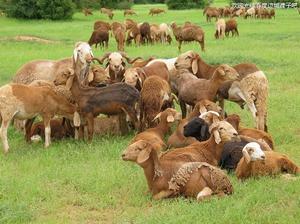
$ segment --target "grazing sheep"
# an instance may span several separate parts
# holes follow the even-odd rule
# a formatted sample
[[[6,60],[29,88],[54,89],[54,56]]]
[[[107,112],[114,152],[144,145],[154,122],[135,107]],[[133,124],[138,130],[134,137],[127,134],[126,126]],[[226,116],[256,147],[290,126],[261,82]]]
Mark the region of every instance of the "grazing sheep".
[[[126,36],[125,29],[122,29],[120,26],[115,32],[115,36],[114,34],[117,43],[117,47],[118,51],[124,51],[125,40]]]
[[[157,24],[153,24],[151,25],[150,26],[150,35],[151,41],[152,43],[157,42],[159,42],[161,39],[160,29],[158,25]]]
[[[218,19],[216,23],[216,27],[215,38],[217,39],[221,38],[224,39],[225,32],[226,26],[225,20],[223,19]]]
[[[83,8],[82,11],[85,16],[92,15],[93,15],[92,10],[88,8]]]
[[[145,23],[142,23],[139,29],[140,29],[141,41],[142,44],[148,43],[152,43],[151,39],[151,35],[150,26],[148,22],[143,22]]]
[[[224,196],[224,195],[233,193],[233,188],[228,177],[221,170],[206,163],[185,163],[167,160],[163,160],[159,159],[156,151],[153,147],[151,143],[141,140],[132,144],[125,149],[122,155],[122,159],[125,161],[132,161],[143,167],[149,190],[155,200],[182,195],[186,197],[190,197],[197,198],[198,202],[208,198],[212,195]]]
[[[112,21],[114,14],[111,9],[108,9],[103,7],[103,8],[100,9],[100,12],[103,14],[107,14],[110,20],[111,19]]]
[[[111,25],[112,33],[115,37],[116,35],[117,30],[121,29],[123,32],[126,32],[126,25],[118,22],[113,22]]]
[[[134,40],[135,44],[138,45],[141,43],[141,35],[140,30],[135,22],[133,25],[132,23],[128,23],[128,25],[126,22],[126,29],[128,30],[127,35],[126,44],[129,45],[131,44],[132,40]]]
[[[126,19],[124,22],[126,29],[127,30],[131,29],[133,26],[137,26],[137,23],[131,19]]]
[[[161,13],[166,13],[164,9],[155,8],[151,8],[149,11],[149,15],[154,16],[152,15],[157,15]]]
[[[159,119],[160,120],[158,124],[155,127],[146,129],[146,130],[137,134],[130,142],[130,144],[132,144],[138,141],[143,140],[148,142],[152,144],[153,148],[158,152],[159,152],[166,148],[166,144],[164,142],[164,138],[166,134],[170,131],[171,125],[175,122],[180,120],[181,118],[181,114],[176,111],[177,110],[170,108],[168,108],[158,114],[157,114],[155,119]]]
[[[242,150],[243,154],[243,158],[239,162],[235,171],[237,178],[243,180],[250,177],[262,176],[271,175],[275,175],[280,173],[285,172],[293,174],[300,174],[300,169],[294,162],[290,160],[287,156],[280,153],[271,151],[267,151],[263,152],[259,145],[255,142],[251,142],[246,145]]]
[[[203,51],[205,51],[204,42],[204,31],[199,27],[194,26],[180,27],[175,24],[177,23],[172,23],[171,27],[176,40],[177,40],[179,45],[178,46],[179,51],[181,51],[181,45],[183,41],[186,42],[196,41],[197,42],[200,44],[202,52]]]
[[[96,30],[100,28],[107,30],[107,32],[112,29],[111,28],[111,27],[109,23],[102,21],[96,21],[94,24],[94,30]]]
[[[239,141],[240,139],[237,132],[228,122],[224,121],[220,121],[213,124],[210,128],[211,137],[206,141],[200,142],[196,142],[192,144],[185,147],[175,149],[165,153],[161,157],[162,160],[175,160],[183,162],[206,162],[212,165],[217,166],[219,163],[223,149],[224,143],[231,141]]]
[[[127,15],[137,15],[135,11],[131,9],[125,9],[124,12],[124,17]]]
[[[172,31],[168,24],[164,23],[161,23],[159,26],[160,34],[161,42],[164,43],[168,42],[170,44],[172,40],[171,35]]]
[[[153,121],[156,115],[162,110],[164,103],[168,102],[173,100],[170,87],[167,81],[158,76],[150,76],[145,80],[141,90],[141,100],[140,104],[141,112],[140,119],[141,123],[140,127],[142,131],[146,127],[152,127],[156,124]]]
[[[215,17],[215,18],[217,22],[218,17],[219,19],[220,14],[219,10],[215,7],[206,7],[203,12],[203,15],[206,15],[206,20],[207,22],[211,22],[211,18]]]
[[[100,44],[100,47],[103,47],[108,48],[109,36],[108,30],[100,28],[96,29],[98,30],[94,30],[88,42],[89,45],[91,46],[95,44],[96,49],[98,44]]]
[[[252,7],[248,9],[245,14],[244,18],[247,19],[248,17],[249,16],[253,18],[255,17],[255,7]]]
[[[234,34],[235,35],[239,36],[238,28],[237,27],[237,23],[235,19],[228,19],[230,20],[226,21],[226,26],[225,33],[226,37],[228,37],[230,32],[231,32],[233,38]]]
[[[272,16],[275,20],[275,9],[273,8],[271,9],[270,10],[269,15],[270,13],[270,18],[272,18]]]

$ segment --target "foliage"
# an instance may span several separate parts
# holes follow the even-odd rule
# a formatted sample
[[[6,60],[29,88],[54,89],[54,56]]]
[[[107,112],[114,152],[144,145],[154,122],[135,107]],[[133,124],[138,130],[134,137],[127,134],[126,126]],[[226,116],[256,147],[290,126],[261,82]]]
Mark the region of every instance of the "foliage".
[[[254,1],[252,0],[229,0],[229,3],[230,5],[234,3],[251,3]],[[263,1],[265,0],[261,0]]]
[[[174,9],[176,10],[183,9],[202,8],[203,8],[209,4],[209,1],[210,0],[166,0],[166,3],[168,7],[168,9]],[[211,1],[210,1],[211,4],[213,2]]]
[[[102,7],[104,7],[114,9],[130,9],[133,4],[133,0],[73,0],[73,1],[76,5],[76,7],[80,9],[84,7],[98,9]]]
[[[4,10],[9,17],[21,18],[28,19],[49,19],[53,20],[68,19],[72,18],[74,11],[74,5],[71,0],[2,0]]]

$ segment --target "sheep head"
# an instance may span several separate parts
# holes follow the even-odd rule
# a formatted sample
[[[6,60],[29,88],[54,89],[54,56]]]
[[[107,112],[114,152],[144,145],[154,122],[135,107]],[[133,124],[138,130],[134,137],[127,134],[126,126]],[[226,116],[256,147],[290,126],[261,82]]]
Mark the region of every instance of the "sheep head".
[[[224,64],[223,64],[219,66],[218,66],[216,70],[213,75],[214,77],[217,73],[220,79],[224,81],[229,80],[237,80],[239,78],[239,74],[235,69],[228,65]]]
[[[158,114],[156,116],[153,120],[157,120],[156,119],[160,118],[161,121],[166,121],[168,123],[172,123],[176,121],[180,121],[181,119],[181,113],[177,112],[175,109],[171,108],[167,108],[167,109],[162,112],[161,112]]]
[[[176,61],[175,64],[176,69],[185,69],[192,70],[192,73],[195,74],[198,72],[198,61],[200,58],[199,54],[193,51],[188,51],[178,56]]]
[[[136,164],[140,164],[144,162],[149,159],[150,154],[152,150],[152,147],[150,147],[150,144],[144,140],[140,140],[136,142],[135,142],[127,147],[123,152],[122,155],[122,159],[125,161],[132,161],[138,163]]]
[[[70,76],[74,75],[74,70],[72,68],[68,68],[66,69],[65,69],[59,73],[57,75],[54,81],[53,81],[55,85],[62,85],[66,84],[67,80],[71,77]]]
[[[73,61],[75,64],[78,60],[84,65],[90,64],[94,57],[92,51],[92,50],[89,44],[85,42],[77,42],[75,45],[75,47],[73,53]]]
[[[209,100],[205,100],[207,99],[203,100],[202,100],[196,103],[194,109],[192,109],[200,113],[201,114],[208,111],[214,111],[220,114],[222,113],[222,108],[215,103]]]
[[[210,133],[214,135],[215,142],[218,144],[222,143],[220,142],[236,141],[240,141],[240,138],[237,132],[232,126],[232,125],[225,121],[218,121],[220,122],[213,123],[210,127]]]
[[[210,125],[212,124],[220,121],[220,117],[219,113],[218,113],[214,111],[208,111],[203,113],[198,117],[200,118],[204,120],[204,121]]]
[[[99,83],[107,83],[105,82],[109,81],[110,77],[107,71],[105,71],[102,67],[95,65],[94,64],[89,72],[88,79],[89,84],[90,83],[92,82]]]
[[[246,163],[250,163],[252,161],[261,160],[265,160],[265,154],[258,143],[254,142],[249,142],[251,143],[246,144],[243,149],[242,152],[244,157],[246,161]]]
[[[125,83],[134,87],[136,86],[138,81],[139,81],[140,86],[142,86],[142,83],[145,78],[145,75],[142,69],[138,68],[129,68],[125,71],[124,75],[124,79]]]

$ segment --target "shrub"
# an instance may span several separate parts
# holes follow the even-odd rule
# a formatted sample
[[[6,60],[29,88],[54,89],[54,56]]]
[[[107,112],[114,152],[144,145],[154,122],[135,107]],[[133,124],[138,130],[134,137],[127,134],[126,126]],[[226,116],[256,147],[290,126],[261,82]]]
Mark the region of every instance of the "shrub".
[[[234,3],[245,3],[243,4],[247,3],[251,3],[254,1],[252,0],[229,0],[229,3],[230,5]]]
[[[203,8],[208,5],[208,3],[212,4],[212,1],[206,0],[167,0],[166,3],[168,7],[168,9],[176,9],[174,10],[183,9],[199,8]]]
[[[71,19],[74,12],[74,5],[71,0],[4,0],[4,10],[9,17],[21,18],[30,19],[49,19],[54,20],[65,19]]]
[[[90,8],[99,9],[102,7],[114,9],[130,9],[133,4],[133,0],[73,0],[73,1],[76,5],[76,7],[80,9],[85,7]]]

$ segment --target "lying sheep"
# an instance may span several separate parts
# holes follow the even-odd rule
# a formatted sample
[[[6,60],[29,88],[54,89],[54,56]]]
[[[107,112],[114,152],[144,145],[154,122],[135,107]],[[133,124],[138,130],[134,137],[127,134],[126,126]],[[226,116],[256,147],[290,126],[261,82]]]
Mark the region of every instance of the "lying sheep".
[[[167,109],[157,115],[155,119],[159,119],[160,120],[158,124],[155,127],[147,129],[146,130],[142,132],[137,134],[130,142],[130,144],[132,144],[138,141],[142,140],[151,143],[154,149],[158,152],[159,152],[166,148],[166,144],[164,142],[164,137],[170,130],[172,123],[173,123],[180,120],[182,115],[175,110],[171,108],[167,108]]]
[[[218,19],[216,23],[216,27],[215,38],[217,39],[221,38],[224,39],[225,32],[226,26],[225,20],[223,19]]]
[[[212,195],[224,196],[224,195],[233,193],[233,188],[228,177],[221,170],[206,163],[197,162],[189,163],[183,163],[175,161],[158,159],[157,151],[153,147],[151,143],[141,140],[132,144],[123,151],[122,158],[125,161],[131,161],[136,163],[144,169],[145,176],[147,180],[149,190],[155,200],[181,195],[187,197],[191,197],[195,198],[199,201],[209,198]]]
[[[243,180],[247,178],[252,177],[270,175],[274,175],[285,172],[293,174],[300,174],[300,168],[285,155],[280,153],[271,151],[263,152],[259,145],[256,143],[248,143],[243,149],[243,158],[239,162],[235,171],[237,178]]]
[[[172,23],[171,27],[176,40],[177,40],[179,45],[178,46],[179,51],[181,51],[181,46],[182,42],[188,42],[195,41],[199,43],[202,51],[205,51],[204,42],[204,38],[205,34],[203,30],[199,27],[192,26],[182,27],[177,26],[176,23]]]

